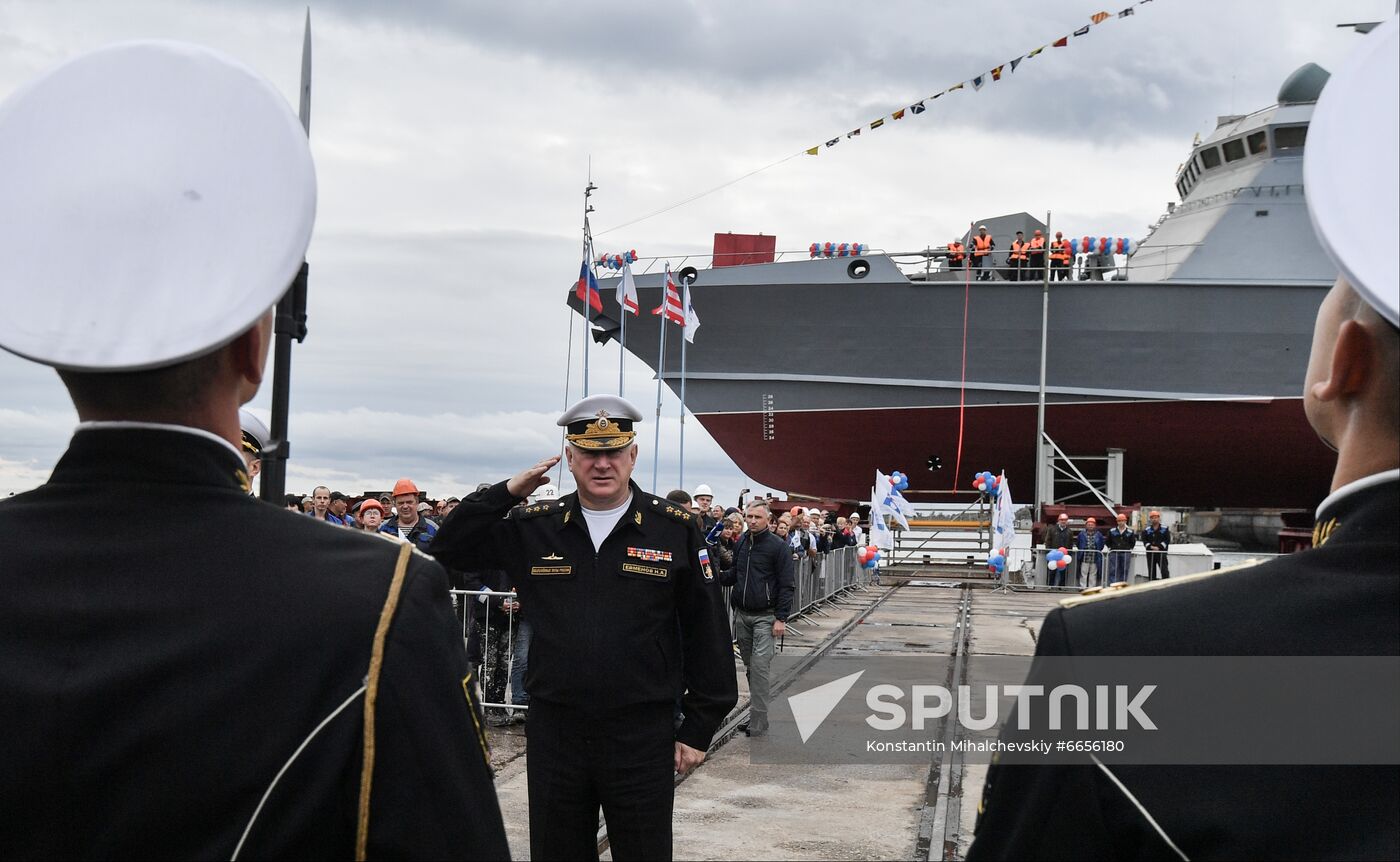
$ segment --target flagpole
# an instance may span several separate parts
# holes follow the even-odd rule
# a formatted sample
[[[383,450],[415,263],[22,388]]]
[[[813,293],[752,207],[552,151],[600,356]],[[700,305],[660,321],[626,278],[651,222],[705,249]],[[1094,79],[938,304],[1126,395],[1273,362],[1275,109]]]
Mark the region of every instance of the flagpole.
[[[678,488],[684,491],[684,448],[685,414],[686,364],[687,350],[690,306],[688,292],[690,283],[683,278],[682,316],[686,319],[682,326],[681,366],[680,399],[680,409],[679,414],[680,422]]]
[[[567,413],[569,406],[569,392],[571,379],[572,357],[572,341],[574,325],[574,319],[571,309],[568,314],[569,322],[569,332],[566,341],[566,376],[563,395],[563,410]],[[565,460],[566,428],[560,427],[560,457],[556,479],[556,488],[561,487],[563,469]]]
[[[663,276],[662,299],[662,311],[659,321],[660,328],[659,349],[659,356],[657,370],[657,386],[656,407],[655,411],[656,423],[653,452],[653,472],[652,493],[656,494],[659,474],[659,441],[665,349],[666,319],[665,313],[666,293],[665,279]],[[669,273],[669,263],[665,272]]]
[[[626,324],[627,310],[624,304],[619,303],[621,320],[620,345],[619,368],[619,376],[618,397],[624,397],[624,364],[626,352]]]
[[[585,280],[585,296],[583,297],[586,325],[582,333],[584,366],[583,371],[583,396],[587,397],[589,393],[590,370],[589,363],[589,343],[591,331],[591,313],[592,295],[589,283]],[[591,181],[591,171],[584,193],[583,240],[583,255],[586,278],[587,268],[592,266],[591,233],[589,223],[589,214],[595,210],[589,202],[592,192],[598,188]]]
[[[1050,258],[1047,253],[1044,259],[1042,301],[1039,383],[1037,409],[1037,424],[1035,482],[1036,490],[1035,519],[1038,524],[1043,516],[1043,505],[1046,492],[1050,490],[1044,487],[1046,476],[1044,460],[1045,413],[1046,399],[1046,373],[1047,359]],[[1051,235],[1051,212],[1047,210],[1046,229],[1047,246]]]

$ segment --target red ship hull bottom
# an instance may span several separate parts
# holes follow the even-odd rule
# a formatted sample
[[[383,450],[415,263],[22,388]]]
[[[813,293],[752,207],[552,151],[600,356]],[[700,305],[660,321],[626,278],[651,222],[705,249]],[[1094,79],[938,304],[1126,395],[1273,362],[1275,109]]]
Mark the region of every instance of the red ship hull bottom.
[[[1321,443],[1305,419],[1301,398],[1249,401],[1186,401],[1050,404],[1046,411],[1046,432],[1069,456],[1104,456],[1110,448],[1124,450],[1124,502],[1204,508],[1314,508],[1328,493],[1336,456]],[[876,470],[906,472],[914,491],[970,490],[973,475],[981,470],[1005,471],[1018,500],[1034,499],[1035,404],[967,408],[963,415],[961,465],[958,469],[959,408],[927,408],[703,414],[696,417],[745,474],[772,488],[810,496],[865,500]],[[941,458],[942,468],[929,473],[925,465],[930,456]]]

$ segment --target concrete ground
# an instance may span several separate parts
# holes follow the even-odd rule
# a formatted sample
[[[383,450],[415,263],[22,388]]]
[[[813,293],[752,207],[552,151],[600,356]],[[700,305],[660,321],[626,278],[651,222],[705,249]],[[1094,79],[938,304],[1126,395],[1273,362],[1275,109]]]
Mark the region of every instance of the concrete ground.
[[[933,828],[933,858],[942,858],[941,847],[962,859],[970,842],[986,770],[984,765],[948,763],[939,779],[939,801],[927,819],[922,816],[930,764],[778,764],[750,762],[750,740],[741,734],[726,744],[676,790],[673,843],[677,859],[729,860],[734,859],[909,859],[913,854],[922,817]],[[949,655],[958,635],[956,623],[961,591],[955,588],[907,586],[889,598],[839,643],[830,655]],[[1041,619],[1059,597],[1027,593],[1002,594],[979,588],[974,591],[970,623],[971,655],[1032,655]],[[496,784],[513,858],[530,859],[523,725],[488,730],[497,777]],[[784,652],[809,650],[884,593],[876,588],[790,627]],[[742,702],[747,698],[743,664],[735,659]]]

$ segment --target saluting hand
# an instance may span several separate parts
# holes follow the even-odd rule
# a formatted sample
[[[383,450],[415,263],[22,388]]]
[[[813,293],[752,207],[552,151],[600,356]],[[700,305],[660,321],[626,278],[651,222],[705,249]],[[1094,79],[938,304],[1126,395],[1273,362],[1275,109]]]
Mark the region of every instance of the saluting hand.
[[[552,456],[539,462],[532,467],[512,477],[507,483],[507,491],[516,498],[526,498],[537,489],[549,482],[547,472],[560,461],[560,456]]]
[[[701,764],[707,756],[705,752],[677,741],[675,744],[674,771],[683,775],[687,774]]]

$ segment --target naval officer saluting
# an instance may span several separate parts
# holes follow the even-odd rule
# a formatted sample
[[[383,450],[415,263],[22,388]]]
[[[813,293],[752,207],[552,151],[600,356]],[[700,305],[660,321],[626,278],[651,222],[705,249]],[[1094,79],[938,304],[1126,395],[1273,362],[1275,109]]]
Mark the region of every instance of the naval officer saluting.
[[[1309,128],[1304,167],[1308,208],[1320,241],[1341,273],[1318,312],[1303,392],[1304,410],[1315,432],[1338,453],[1331,493],[1316,510],[1315,548],[1253,567],[1162,580],[1097,596],[1068,599],[1045,619],[1037,643],[1037,656],[1400,656],[1400,330],[1400,277],[1396,238],[1400,237],[1400,91],[1400,19],[1392,18],[1372,32],[1323,90]],[[1155,859],[1400,859],[1400,771],[1394,764],[1355,766],[1108,766],[1097,760],[1073,766],[992,765],[969,860],[1092,858]],[[1318,733],[1348,734],[1344,711],[1324,706],[1340,718],[1319,722]],[[1279,460],[1280,481],[1287,481],[1287,458]]]
[[[526,686],[531,696],[527,725],[531,857],[542,859],[596,859],[599,806],[605,816],[614,859],[671,859],[673,775],[699,766],[718,726],[737,700],[736,678],[723,601],[696,514],[642,491],[630,478],[638,456],[633,426],[642,416],[635,406],[620,397],[599,394],[579,401],[557,420],[566,430],[568,465],[579,490],[555,501],[516,506],[545,482],[557,456],[463,500],[442,525],[429,551],[450,567],[466,570],[505,569],[529,612],[533,635]],[[674,725],[674,698],[683,691],[684,722]]]
[[[317,190],[308,141],[293,112],[273,86],[239,63],[193,45],[146,41],[115,46],[71,60],[8,98],[0,112],[0,347],[58,370],[82,421],[47,484],[0,505],[0,858],[506,858],[508,851],[473,703],[467,657],[451,611],[442,566],[403,543],[327,526],[252,499],[240,442],[239,408],[260,388],[272,329],[272,307],[296,275],[311,236]]]

